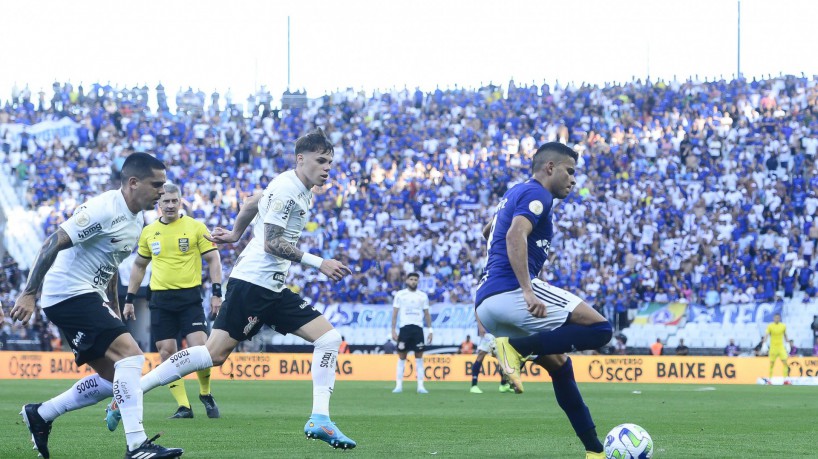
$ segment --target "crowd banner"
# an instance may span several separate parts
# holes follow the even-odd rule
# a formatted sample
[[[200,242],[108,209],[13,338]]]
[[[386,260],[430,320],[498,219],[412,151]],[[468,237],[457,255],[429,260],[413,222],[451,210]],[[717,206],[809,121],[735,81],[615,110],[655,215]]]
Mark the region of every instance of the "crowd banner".
[[[731,304],[712,307],[698,305],[690,305],[688,308],[688,322],[699,323],[712,323],[724,325],[733,324],[766,324],[772,322],[774,315],[782,313],[783,303],[768,303]]]
[[[68,117],[64,117],[58,120],[46,120],[32,125],[28,125],[13,123],[0,125],[0,133],[8,133],[10,141],[14,144],[19,142],[23,132],[27,132],[32,137],[41,142],[47,142],[59,137],[64,144],[70,143],[77,144],[79,140],[76,131],[80,125]]]
[[[580,382],[723,384],[756,384],[759,377],[767,377],[769,369],[769,359],[765,357],[632,356],[576,355],[572,357],[576,380]],[[222,380],[311,380],[311,354],[267,353],[235,353],[220,367],[214,369],[210,378]],[[73,354],[66,352],[26,352],[0,351],[0,379],[78,379],[94,372],[89,366],[76,367]],[[397,356],[380,354],[343,354],[338,357],[337,375],[339,381],[393,381]],[[470,382],[475,355],[438,354],[424,356],[426,378],[431,381]],[[818,384],[818,357],[795,357],[789,359],[790,375],[805,384]],[[523,381],[528,382],[550,382],[547,371],[528,362],[523,370]],[[487,357],[482,366],[481,379],[499,381],[499,370],[496,360]],[[147,353],[144,371],[148,371],[160,363],[159,354]],[[409,359],[406,364],[405,377],[408,381],[415,379],[414,361]]]
[[[675,302],[673,303],[667,303],[645,302],[639,309],[636,316],[633,321],[634,324],[651,324],[678,325],[686,314],[687,304]]]

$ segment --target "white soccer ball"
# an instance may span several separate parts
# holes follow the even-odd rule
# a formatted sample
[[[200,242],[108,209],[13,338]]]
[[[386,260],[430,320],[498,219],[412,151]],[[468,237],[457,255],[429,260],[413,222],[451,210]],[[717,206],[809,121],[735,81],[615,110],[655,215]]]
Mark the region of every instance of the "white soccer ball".
[[[653,440],[646,430],[635,424],[626,423],[617,426],[610,431],[605,439],[604,446],[605,455],[607,459],[650,459],[653,455],[654,449]]]

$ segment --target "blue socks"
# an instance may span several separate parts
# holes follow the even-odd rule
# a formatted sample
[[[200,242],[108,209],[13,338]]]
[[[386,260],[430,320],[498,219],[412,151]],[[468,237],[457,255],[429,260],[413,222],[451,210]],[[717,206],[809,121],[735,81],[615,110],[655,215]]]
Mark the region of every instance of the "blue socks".
[[[588,350],[601,348],[610,342],[613,334],[612,327],[608,320],[587,326],[568,323],[551,331],[540,332],[530,336],[517,338],[510,338],[509,342],[522,356],[535,355],[544,355],[561,354],[576,351]]]
[[[472,386],[476,386],[478,382],[479,373],[480,373],[482,366],[482,361],[478,360],[474,362],[474,363],[471,370],[472,374]]]
[[[553,382],[553,387],[558,404],[566,414],[573,428],[585,447],[586,451],[603,452],[603,447],[597,436],[594,423],[589,410],[585,404],[576,384],[571,360],[569,357],[565,364],[557,370],[549,373]]]

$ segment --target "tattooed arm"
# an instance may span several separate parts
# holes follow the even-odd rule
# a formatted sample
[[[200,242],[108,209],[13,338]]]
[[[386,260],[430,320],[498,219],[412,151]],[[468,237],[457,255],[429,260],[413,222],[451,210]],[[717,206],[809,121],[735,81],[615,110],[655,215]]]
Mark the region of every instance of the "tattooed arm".
[[[52,234],[46,239],[37,256],[31,269],[24,292],[18,298],[10,314],[11,320],[19,320],[26,323],[32,315],[35,308],[36,296],[42,286],[44,278],[47,272],[51,267],[60,251],[72,247],[73,244],[68,234],[60,227],[57,231]]]
[[[265,223],[265,235],[264,246],[265,252],[284,259],[305,264],[316,268],[330,279],[334,281],[339,281],[351,273],[350,269],[342,263],[333,259],[324,259],[310,254],[306,254],[313,259],[313,261],[305,260],[305,254],[284,238],[284,228],[273,224]]]
[[[265,233],[264,248],[266,253],[294,262],[300,262],[304,253],[284,238],[284,234],[285,228],[276,225],[265,223]]]

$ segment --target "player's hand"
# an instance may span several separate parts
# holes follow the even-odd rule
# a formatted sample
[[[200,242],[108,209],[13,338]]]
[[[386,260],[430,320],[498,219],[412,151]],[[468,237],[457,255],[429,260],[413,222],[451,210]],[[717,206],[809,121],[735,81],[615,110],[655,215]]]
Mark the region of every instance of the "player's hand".
[[[235,234],[231,231],[229,231],[221,227],[217,227],[209,235],[205,234],[204,237],[209,241],[214,243],[221,244],[234,243],[239,240],[240,236]]]
[[[342,280],[346,276],[351,274],[351,269],[335,259],[324,259],[319,270],[320,272],[324,274],[332,280],[336,282]]]
[[[394,329],[392,332],[392,337],[393,341],[398,342],[398,334]]]
[[[535,295],[533,291],[524,291],[523,293],[525,302],[526,302],[528,311],[535,317],[540,318],[546,317],[547,313],[547,306]]]
[[[17,299],[10,313],[10,318],[13,320],[18,320],[24,323],[27,323],[34,313],[36,300],[34,295],[26,294],[22,294]]]
[[[210,312],[211,317],[214,318],[217,316],[220,310],[223,301],[221,297],[213,296],[211,296],[211,302],[210,300],[211,305]]]
[[[433,340],[433,332],[429,332],[427,338],[427,344],[431,344]]]
[[[125,303],[122,310],[122,317],[123,321],[128,320],[134,320],[136,319],[135,314],[135,309],[133,303]]]

